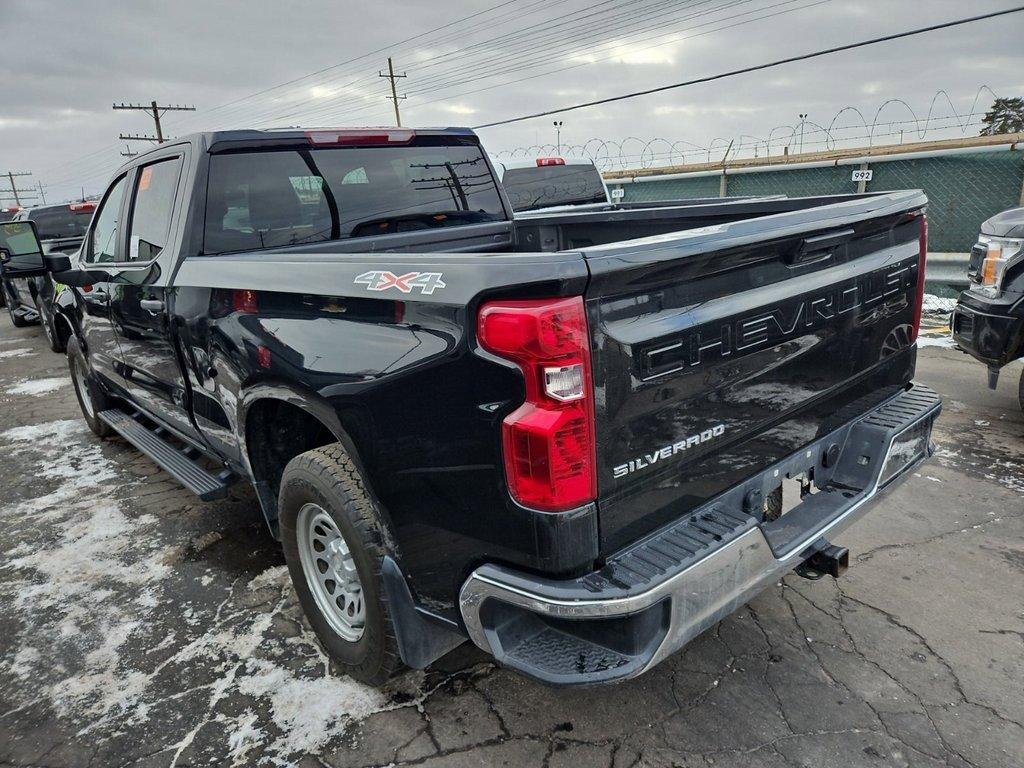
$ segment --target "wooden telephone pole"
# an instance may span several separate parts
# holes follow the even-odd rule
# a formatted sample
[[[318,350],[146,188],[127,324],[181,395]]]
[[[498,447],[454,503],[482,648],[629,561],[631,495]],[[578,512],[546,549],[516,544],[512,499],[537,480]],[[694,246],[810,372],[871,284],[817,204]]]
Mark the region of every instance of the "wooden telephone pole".
[[[402,127],[399,106],[399,101],[408,98],[404,95],[398,97],[396,86],[396,79],[408,77],[406,73],[396,74],[394,70],[392,58],[388,56],[388,73],[379,72],[379,77],[389,79],[391,90],[391,96],[386,97],[393,101],[395,114],[396,126]]]
[[[144,135],[120,134],[119,139],[129,141],[151,141],[159,144],[165,141],[160,120],[162,115],[168,111],[195,111],[195,106],[167,105],[158,105],[156,101],[152,101],[149,105],[129,103],[113,104],[112,109],[117,110],[135,110],[149,112],[154,120],[156,136]]]

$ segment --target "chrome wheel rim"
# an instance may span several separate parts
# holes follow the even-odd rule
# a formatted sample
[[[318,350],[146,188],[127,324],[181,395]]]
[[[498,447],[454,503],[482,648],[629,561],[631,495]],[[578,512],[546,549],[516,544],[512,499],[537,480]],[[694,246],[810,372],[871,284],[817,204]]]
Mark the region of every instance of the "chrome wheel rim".
[[[299,511],[296,528],[298,549],[303,572],[309,589],[321,613],[336,634],[351,643],[362,637],[365,625],[365,609],[363,589],[351,550],[332,517],[316,503],[307,503]]]
[[[75,386],[77,391],[83,408],[89,418],[95,417],[95,411],[90,392],[84,373],[80,364],[73,365]]]

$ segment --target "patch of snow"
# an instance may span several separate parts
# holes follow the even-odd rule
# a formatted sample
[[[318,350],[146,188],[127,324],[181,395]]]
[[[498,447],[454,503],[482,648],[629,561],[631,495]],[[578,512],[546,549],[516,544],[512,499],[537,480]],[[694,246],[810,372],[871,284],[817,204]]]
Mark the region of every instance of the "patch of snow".
[[[272,745],[272,751],[280,755],[304,754],[317,751],[334,738],[343,734],[354,720],[360,720],[388,708],[389,701],[386,695],[380,691],[342,677],[321,677],[313,680],[297,679],[292,672],[257,658],[249,665],[255,672],[238,679],[241,693],[270,699],[272,719],[281,732]]]
[[[288,576],[288,570],[286,565],[281,565],[264,570],[252,579],[248,584],[249,590],[255,590],[271,586],[279,588],[286,583]]]
[[[51,393],[70,382],[65,378],[45,378],[43,379],[27,380],[20,382],[7,390],[7,395],[39,395]]]
[[[328,661],[308,629],[283,639],[272,631],[280,617],[294,623],[299,613],[285,566],[272,566],[231,590],[217,606],[183,604],[170,597],[179,547],[162,541],[160,517],[129,511],[113,491],[139,484],[109,458],[81,420],[65,420],[13,428],[0,433],[0,446],[9,455],[20,455],[27,470],[40,480],[40,497],[0,504],[0,517],[35,547],[0,540],[0,588],[15,620],[15,641],[26,647],[0,664],[23,683],[18,696],[46,700],[60,718],[77,726],[81,735],[100,740],[111,730],[148,723],[154,728],[169,688],[184,670],[203,669],[205,682],[173,693],[199,703],[188,711],[189,731],[167,750],[173,764],[209,722],[228,726],[224,748],[232,764],[273,763],[290,766],[303,754],[321,750],[361,720],[377,712],[421,704],[427,694],[424,674],[411,672],[394,683],[405,695],[397,697],[330,673]],[[226,715],[221,706],[226,698],[244,695],[254,700]],[[252,608],[253,591],[270,588],[270,605]],[[146,633],[163,617],[175,629],[155,638]]]
[[[31,348],[19,348],[17,349],[0,351],[0,360],[17,357],[26,357],[35,355]]]
[[[922,335],[918,337],[917,344],[919,348],[931,347],[952,349],[956,346],[953,340],[950,336],[943,334],[944,335],[930,336]]]

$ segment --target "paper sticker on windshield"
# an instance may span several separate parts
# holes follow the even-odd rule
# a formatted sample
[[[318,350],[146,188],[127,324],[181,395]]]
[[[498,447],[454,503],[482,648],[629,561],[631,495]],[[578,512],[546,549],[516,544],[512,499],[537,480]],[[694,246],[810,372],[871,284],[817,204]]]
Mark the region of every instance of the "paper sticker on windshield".
[[[390,271],[374,270],[359,274],[354,280],[354,284],[365,285],[369,291],[379,292],[394,287],[403,293],[407,294],[419,289],[424,295],[429,295],[438,289],[447,287],[442,280],[442,272],[411,272],[400,275],[396,275]]]
[[[144,191],[148,189],[150,185],[153,173],[153,169],[152,166],[147,166],[142,171],[138,186],[138,191]]]

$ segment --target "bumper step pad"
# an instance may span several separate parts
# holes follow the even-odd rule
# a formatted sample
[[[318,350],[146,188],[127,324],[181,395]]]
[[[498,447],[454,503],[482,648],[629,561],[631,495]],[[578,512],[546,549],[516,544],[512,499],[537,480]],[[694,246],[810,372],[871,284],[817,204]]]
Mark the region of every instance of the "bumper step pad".
[[[209,472],[186,454],[186,449],[194,455],[197,451],[177,447],[155,430],[150,428],[139,418],[119,409],[112,409],[99,412],[98,417],[127,441],[144,453],[185,487],[204,501],[224,497],[234,477],[227,470],[216,475]]]

